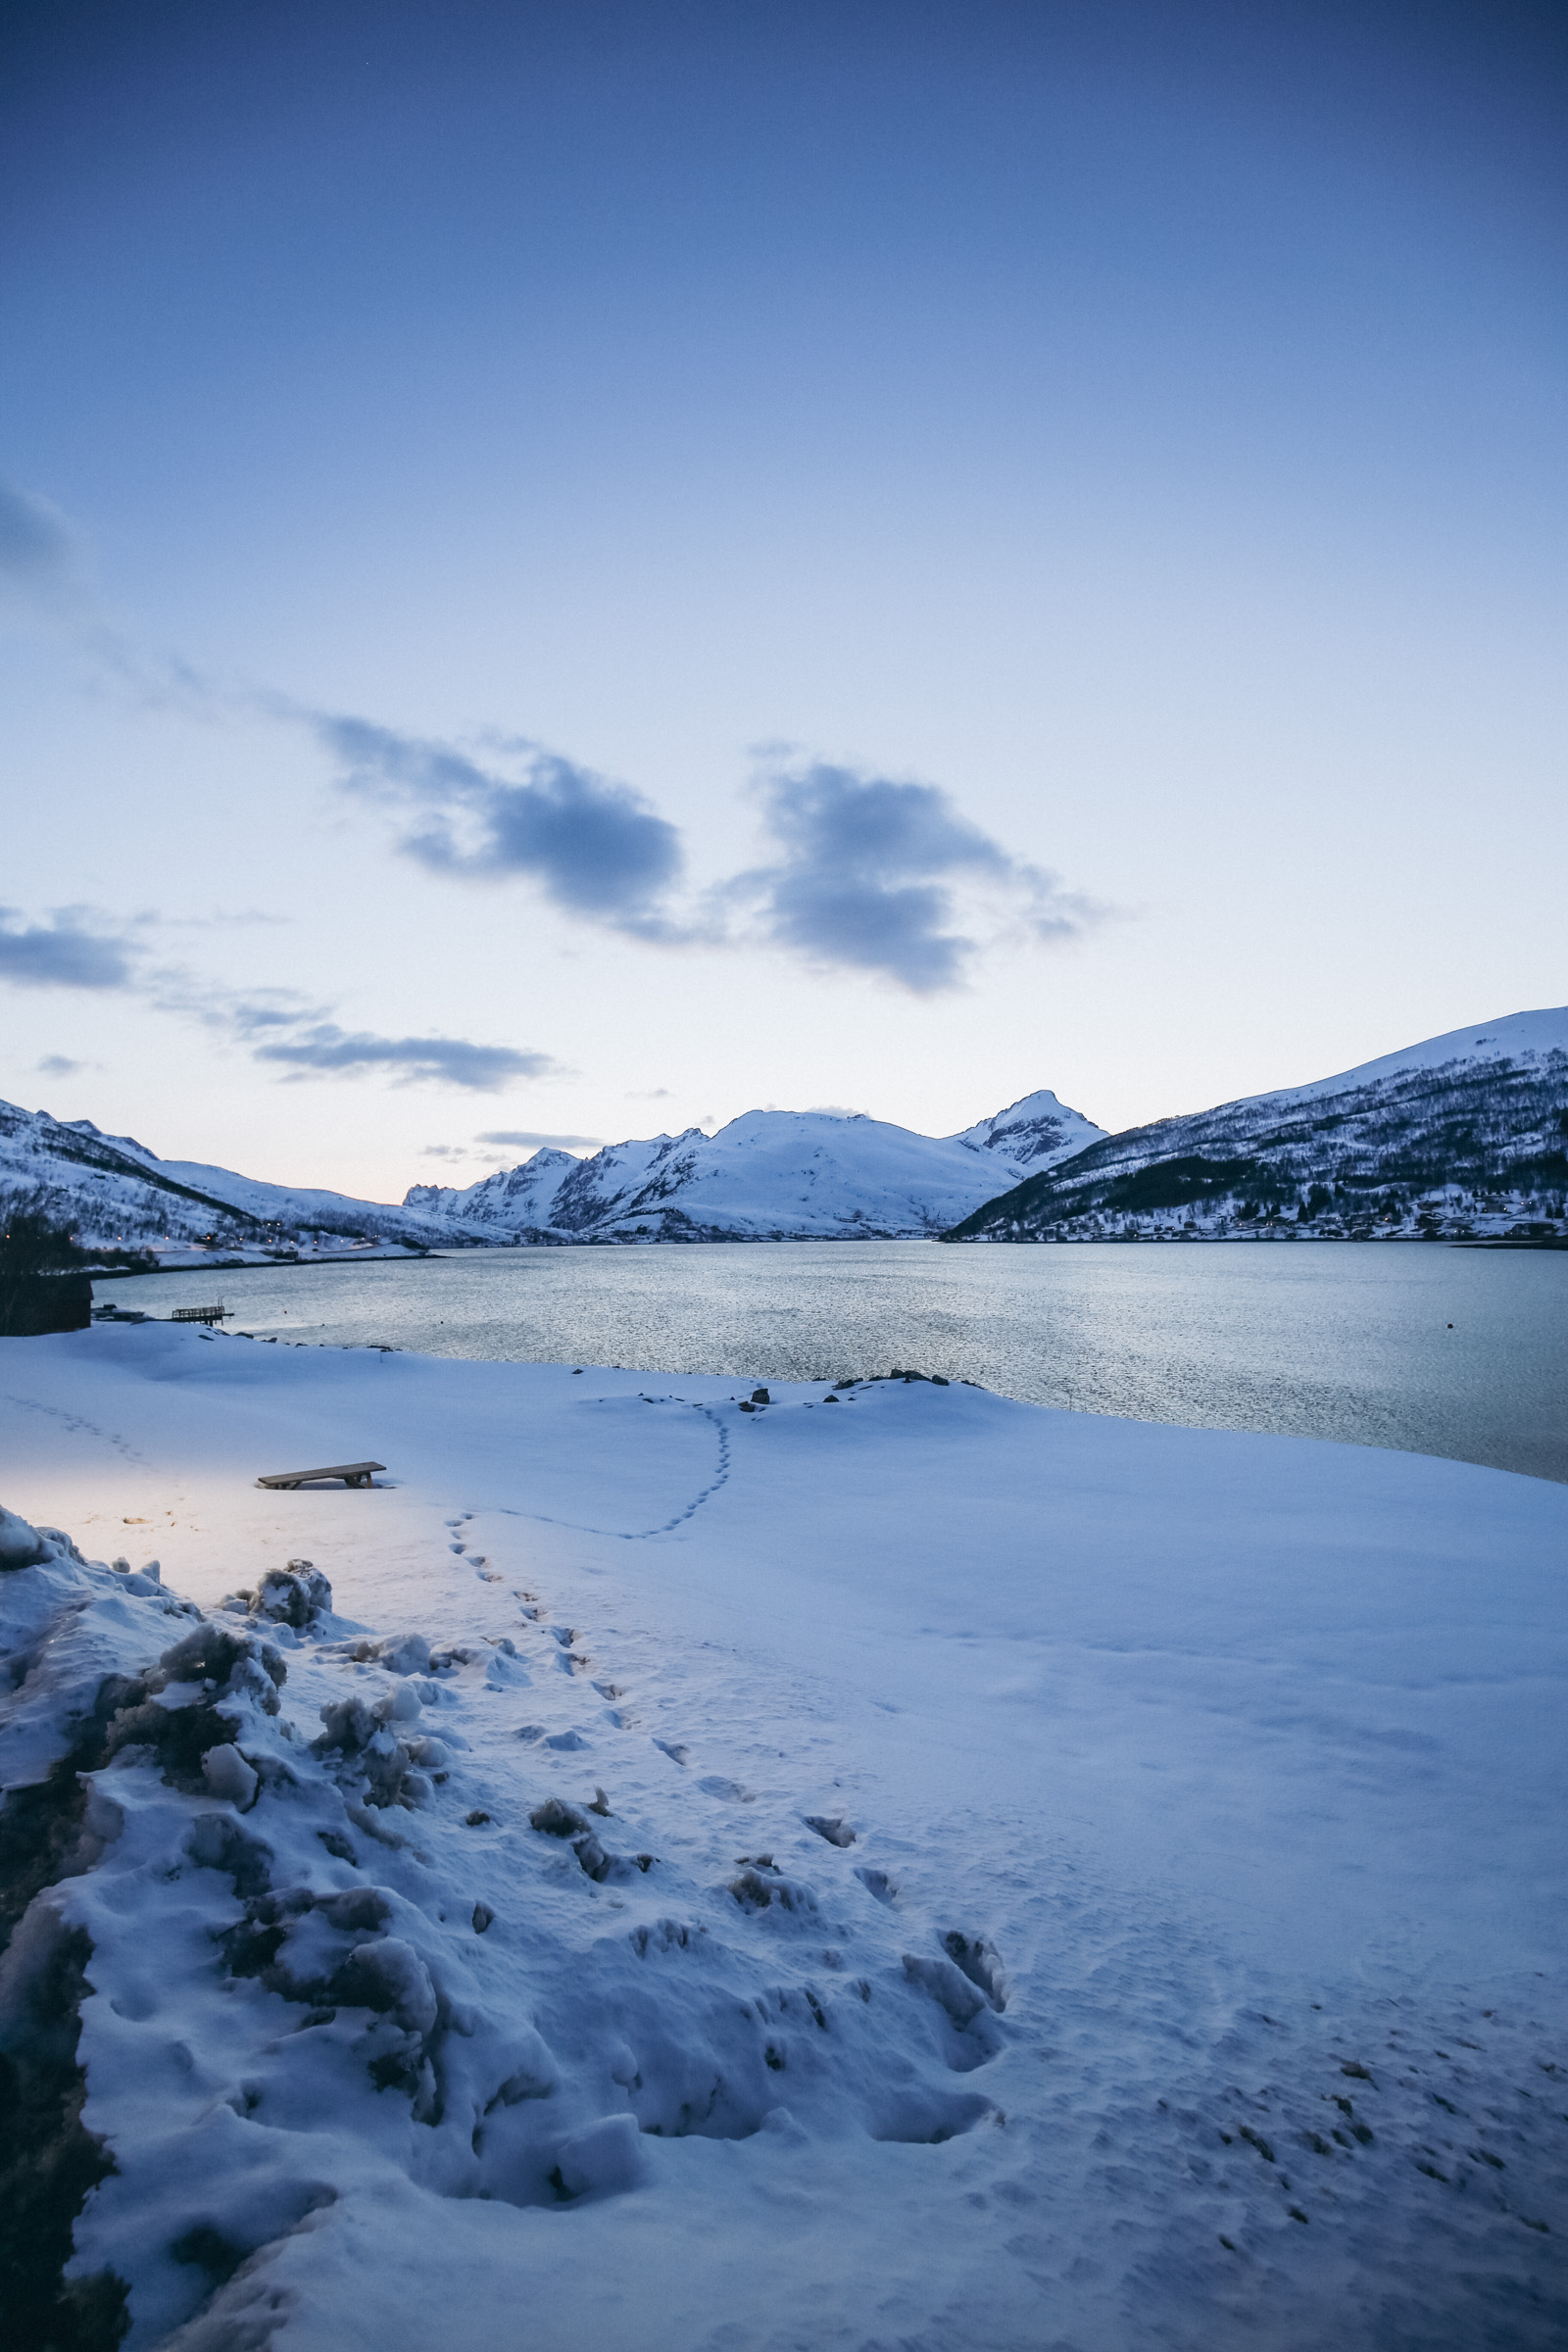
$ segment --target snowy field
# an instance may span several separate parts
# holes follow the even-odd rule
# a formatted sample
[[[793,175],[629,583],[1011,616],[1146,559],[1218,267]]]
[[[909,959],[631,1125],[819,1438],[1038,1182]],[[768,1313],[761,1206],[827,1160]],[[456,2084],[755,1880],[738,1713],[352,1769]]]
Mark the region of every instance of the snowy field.
[[[0,1499],[125,1575],[7,1524],[0,1824],[26,1910],[0,1970],[0,2051],[46,2087],[70,2074],[70,2001],[79,1990],[86,2124],[114,2155],[75,2225],[74,2273],[128,2281],[129,2350],[377,2352],[1142,2352],[1142,2347],[1553,2347],[1568,2339],[1563,1779],[1568,1489],[1426,1456],[1053,1412],[956,1385],[778,1386],[756,1411],[737,1381],[276,1346],[152,1325],[0,1344]],[[370,1456],[389,1466],[375,1492],[257,1490],[256,1474]],[[114,2318],[104,2281],[79,2302]]]

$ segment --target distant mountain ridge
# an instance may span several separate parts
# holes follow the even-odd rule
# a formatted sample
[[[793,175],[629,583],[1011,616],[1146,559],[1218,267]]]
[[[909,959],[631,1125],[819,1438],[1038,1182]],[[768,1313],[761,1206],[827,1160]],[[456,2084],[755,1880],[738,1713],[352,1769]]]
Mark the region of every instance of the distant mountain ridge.
[[[583,1161],[553,1148],[464,1190],[416,1184],[400,1206],[371,1202],[328,1191],[273,1185],[206,1163],[164,1160],[133,1137],[105,1135],[89,1120],[69,1121],[0,1103],[0,1204],[36,1211],[95,1244],[280,1254],[379,1243],[423,1249],[504,1244],[850,1236],[892,1238],[939,1233],[994,1194],[1000,1176],[1045,1166],[1104,1133],[1044,1089],[957,1136],[936,1140],[866,1116],[751,1111],[710,1139],[702,1130],[611,1146]]]
[[[546,1147],[524,1162],[464,1188],[413,1186],[404,1206],[468,1228],[486,1226],[498,1237],[538,1242],[628,1242],[834,1238],[906,1238],[939,1234],[992,1192],[1000,1167],[1010,1172],[1049,1167],[1105,1133],[1042,1089],[956,1136],[935,1139],[858,1113],[747,1111],[710,1137],[700,1129],[608,1146],[586,1160]]]
[[[1460,1238],[1524,1230],[1561,1231],[1568,1211],[1568,1008],[1547,1008],[1450,1032],[1321,1080],[1166,1119],[1096,1141],[987,1202],[942,1238],[955,1241],[1223,1238],[1262,1234],[1364,1238],[1380,1233]]]
[[[0,1207],[33,1209],[94,1243],[284,1254],[382,1243],[414,1248],[781,1239],[939,1237],[951,1241],[1496,1235],[1568,1231],[1568,1007],[1520,1013],[1437,1037],[1333,1076],[1110,1135],[1042,1089],[956,1135],[936,1139],[858,1113],[748,1111],[711,1136],[699,1129],[608,1146],[585,1159],[549,1147],[464,1189],[416,1184],[400,1206],[264,1182],[205,1163],[164,1160],[135,1139],[0,1102]]]

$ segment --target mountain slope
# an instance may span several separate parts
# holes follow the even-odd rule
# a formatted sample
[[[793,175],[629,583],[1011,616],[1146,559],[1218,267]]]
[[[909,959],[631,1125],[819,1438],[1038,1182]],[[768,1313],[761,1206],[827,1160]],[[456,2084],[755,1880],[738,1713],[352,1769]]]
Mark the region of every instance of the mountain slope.
[[[450,1220],[437,1225],[403,1208],[362,1201],[335,1193],[274,1186],[203,1163],[165,1161],[131,1138],[104,1136],[90,1121],[65,1122],[0,1102],[0,1201],[9,1212],[25,1207],[77,1231],[86,1244],[211,1243],[222,1249],[287,1248],[312,1238],[404,1242],[420,1248],[458,1237]]]
[[[986,1203],[943,1237],[955,1241],[1225,1236],[1265,1230],[1333,1235],[1384,1232],[1487,1233],[1522,1222],[1560,1226],[1568,1198],[1568,1007],[1521,1013],[1432,1039],[1323,1080],[1159,1121],[1097,1142]]]
[[[583,1162],[550,1150],[462,1191],[428,1186],[411,1188],[406,1206],[520,1240],[597,1242],[814,1238],[892,1238],[938,1234],[995,1191],[999,1165],[1008,1170],[1053,1162],[1103,1132],[1043,1091],[956,1137],[932,1138],[857,1113],[748,1111],[710,1138],[698,1129],[607,1147]]]

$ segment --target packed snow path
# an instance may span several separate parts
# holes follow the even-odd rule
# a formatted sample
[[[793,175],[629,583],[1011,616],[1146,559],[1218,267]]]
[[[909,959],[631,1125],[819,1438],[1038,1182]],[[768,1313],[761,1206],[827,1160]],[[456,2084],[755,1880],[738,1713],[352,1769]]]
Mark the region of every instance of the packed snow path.
[[[290,1348],[148,1326],[0,1345],[0,1494],[28,1522],[65,1528],[98,1569],[18,1530],[1,1583],[3,1828],[24,1912],[0,1970],[0,2052],[87,2085],[82,2120],[114,2158],[74,2225],[78,2299],[108,2328],[127,2281],[130,2350],[259,2345],[802,2352],[1113,2352],[1147,2346],[1547,2347],[1568,2332],[1568,2101],[1561,1820],[1568,1490],[1425,1457],[1054,1414],[954,1386],[781,1387],[755,1412],[737,1382]],[[392,1465],[374,1493],[256,1491],[256,1470],[321,1446]]]

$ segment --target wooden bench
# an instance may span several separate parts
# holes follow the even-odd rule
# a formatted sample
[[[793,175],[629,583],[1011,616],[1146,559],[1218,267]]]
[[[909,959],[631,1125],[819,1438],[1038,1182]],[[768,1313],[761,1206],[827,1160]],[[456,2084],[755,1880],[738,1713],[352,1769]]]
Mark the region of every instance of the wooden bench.
[[[379,1461],[363,1461],[355,1463],[307,1469],[294,1472],[262,1476],[256,1482],[259,1487],[276,1490],[293,1490],[310,1483],[326,1480],[342,1480],[347,1487],[369,1488],[372,1483],[372,1473],[386,1469]]]

